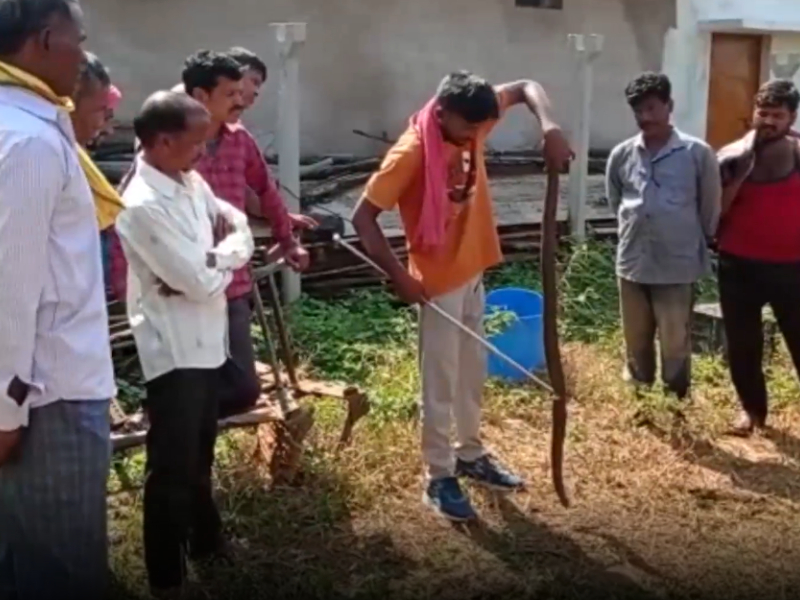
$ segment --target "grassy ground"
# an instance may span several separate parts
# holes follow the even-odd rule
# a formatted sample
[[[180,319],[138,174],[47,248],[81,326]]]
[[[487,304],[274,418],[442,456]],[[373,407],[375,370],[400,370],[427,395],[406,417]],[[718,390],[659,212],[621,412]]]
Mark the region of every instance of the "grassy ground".
[[[530,482],[527,492],[503,499],[469,488],[483,521],[475,527],[454,528],[436,519],[422,507],[415,399],[417,390],[413,313],[395,307],[384,293],[361,294],[333,304],[304,300],[293,313],[293,334],[308,361],[320,375],[356,382],[368,389],[375,404],[372,415],[358,428],[353,447],[337,458],[332,451],[344,411],[334,401],[317,404],[318,422],[307,453],[303,485],[288,489],[271,489],[261,467],[252,460],[253,436],[242,432],[223,436],[218,445],[218,496],[227,526],[244,551],[237,567],[212,573],[205,583],[205,597],[224,598],[462,598],[792,598],[800,593],[800,437],[796,382],[783,351],[772,361],[770,383],[776,433],[744,442],[724,436],[736,407],[726,368],[717,356],[695,356],[695,388],[686,426],[673,427],[669,401],[656,391],[638,400],[620,381],[621,355],[611,249],[593,244],[564,257],[562,331],[572,394],[566,466],[574,507],[561,509],[551,488],[547,466],[550,421],[548,399],[535,389],[490,382],[487,387],[484,434],[489,445]],[[121,588],[133,596],[144,594],[141,540],[141,495],[134,493],[111,493],[112,561]],[[522,264],[504,268],[489,277],[489,287],[509,284],[536,286],[536,265]],[[141,455],[127,460],[134,477],[141,477]],[[713,296],[713,286],[704,281],[702,296]],[[643,412],[649,424],[644,427],[634,414]]]

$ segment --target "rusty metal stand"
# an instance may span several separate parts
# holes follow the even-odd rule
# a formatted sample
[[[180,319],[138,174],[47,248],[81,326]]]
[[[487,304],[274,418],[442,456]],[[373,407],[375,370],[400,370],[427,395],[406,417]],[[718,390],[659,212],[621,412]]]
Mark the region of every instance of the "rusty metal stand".
[[[251,268],[255,309],[275,384],[274,392],[283,415],[283,421],[266,425],[258,429],[259,452],[269,463],[274,484],[291,483],[296,479],[302,454],[302,444],[314,424],[314,409],[299,406],[295,398],[309,395],[342,397],[347,404],[347,415],[336,450],[341,450],[350,443],[355,424],[369,412],[369,402],[365,394],[352,387],[341,390],[336,386],[310,382],[301,382],[294,363],[294,356],[275,281],[274,274],[286,266],[282,259],[258,268]],[[259,284],[267,278],[268,299],[274,330],[267,315]],[[291,393],[282,380],[279,352],[282,358],[291,384]],[[279,342],[277,351],[273,333],[277,329]]]

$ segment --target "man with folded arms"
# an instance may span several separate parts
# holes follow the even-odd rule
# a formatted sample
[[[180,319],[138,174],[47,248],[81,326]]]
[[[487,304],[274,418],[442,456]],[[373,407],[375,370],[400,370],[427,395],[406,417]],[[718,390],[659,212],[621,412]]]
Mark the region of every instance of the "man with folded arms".
[[[216,437],[221,366],[227,361],[227,304],[225,292],[236,270],[246,265],[253,252],[253,242],[245,215],[224,201],[218,200],[203,179],[192,168],[203,154],[210,121],[207,109],[183,93],[158,92],[148,99],[133,125],[144,150],[137,169],[124,194],[126,209],[118,219],[117,228],[129,266],[128,313],[147,387],[145,407],[150,424],[146,442],[147,458],[144,497],[144,532],[145,560],[151,588],[158,596],[179,594],[185,581],[185,545],[193,559],[213,558],[225,552],[219,515],[213,499],[211,475]]]
[[[242,94],[244,76],[240,63],[228,55],[202,50],[187,58],[182,76],[185,92],[203,104],[211,116],[210,137],[205,155],[198,163],[196,168],[217,196],[242,212],[246,211],[248,195],[255,192],[262,215],[268,218],[273,235],[280,247],[282,255],[291,268],[301,272],[309,266],[309,255],[292,233],[297,221],[288,212],[261,152],[252,136],[237,120],[244,107]],[[222,417],[242,412],[254,406],[260,394],[260,382],[255,370],[255,355],[251,334],[253,281],[247,268],[243,267],[235,272],[227,292],[231,359],[224,374],[220,403]]]

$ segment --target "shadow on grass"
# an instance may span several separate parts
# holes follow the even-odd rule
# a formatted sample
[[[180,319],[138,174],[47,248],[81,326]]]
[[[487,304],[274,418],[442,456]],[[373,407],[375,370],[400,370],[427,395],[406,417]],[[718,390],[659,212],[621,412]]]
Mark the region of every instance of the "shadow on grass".
[[[235,536],[247,539],[247,550],[242,552],[237,565],[218,572],[214,578],[204,581],[207,593],[213,598],[379,598],[389,594],[392,581],[403,578],[412,565],[394,546],[392,539],[385,533],[360,536],[353,528],[351,514],[346,504],[348,489],[332,473],[317,473],[307,476],[302,488],[290,488],[275,490],[250,503],[244,503],[232,497],[220,499],[228,506],[227,514],[231,514],[231,501],[237,502],[235,523],[231,526]]]
[[[800,468],[771,462],[752,461],[736,455],[715,444],[710,440],[696,436],[680,426],[668,430],[649,423],[646,428],[657,437],[671,446],[673,450],[685,460],[691,463],[727,476],[735,487],[759,494],[776,497],[794,502],[800,501]],[[797,461],[800,456],[800,441],[787,433],[774,431],[767,435],[781,452]]]
[[[457,529],[502,562],[517,577],[516,587],[511,581],[502,596],[513,593],[515,598],[605,598],[654,600],[664,596],[649,589],[625,574],[615,572],[586,553],[575,540],[524,514],[513,502],[502,496],[494,496],[494,501],[499,510],[504,526],[501,530],[493,529],[483,522]],[[627,547],[608,534],[602,534],[613,547],[623,564],[631,565],[648,576],[653,581],[664,577]]]
[[[765,437],[772,441],[780,452],[788,458],[800,464],[800,440],[785,430],[778,430],[773,428],[769,428],[764,433]]]
[[[216,499],[225,524],[226,532],[237,548],[235,564],[197,573],[188,598],[242,599],[337,598],[375,599],[389,595],[392,582],[402,578],[414,565],[395,546],[388,534],[360,534],[354,530],[348,501],[352,496],[350,488],[334,470],[325,468],[322,457],[316,460],[312,453],[305,463],[301,486],[266,489],[263,476],[252,460],[237,466],[229,458],[218,472]],[[136,555],[114,557],[116,568],[113,597],[128,600],[147,598],[140,533],[134,523],[127,540],[122,541],[120,551]],[[141,512],[141,504],[138,498],[130,503],[130,510]],[[128,513],[123,518],[140,522],[140,515]]]
[[[413,523],[398,521],[373,527],[362,518],[354,523],[360,497],[327,454],[310,447],[300,486],[265,490],[258,466],[244,459],[248,453],[227,454],[223,443],[217,486],[217,499],[227,531],[239,547],[236,564],[205,573],[197,588],[188,598],[266,598],[279,600],[292,598],[370,600],[382,598],[436,598],[440,600],[491,598],[608,598],[653,600],[660,597],[625,575],[615,573],[583,551],[577,542],[522,512],[507,499],[494,498],[502,522],[495,530],[484,524],[460,530],[465,537],[460,540],[412,516]],[[114,597],[129,600],[145,598],[139,524],[141,505],[137,493],[129,500],[125,514],[114,513],[117,519],[130,519],[127,539],[122,541],[115,556],[117,583]],[[620,542],[611,545],[622,561],[656,578],[661,576],[629,550],[619,551]],[[488,553],[498,560],[481,564],[480,553]]]

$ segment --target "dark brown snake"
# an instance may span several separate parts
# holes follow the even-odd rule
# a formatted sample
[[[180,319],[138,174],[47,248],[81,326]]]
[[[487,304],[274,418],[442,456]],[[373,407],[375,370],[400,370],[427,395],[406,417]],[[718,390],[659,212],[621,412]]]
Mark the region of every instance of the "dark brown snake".
[[[561,503],[567,508],[570,504],[563,479],[563,464],[567,417],[567,396],[566,385],[560,350],[557,321],[558,313],[558,291],[556,273],[556,259],[558,236],[557,210],[559,197],[559,172],[551,168],[548,172],[542,226],[541,276],[544,301],[543,323],[544,327],[544,344],[549,380],[555,394],[552,407],[551,462],[551,469],[553,485]]]

